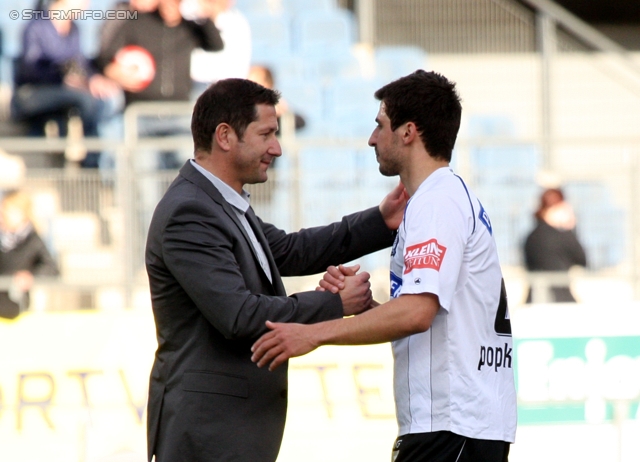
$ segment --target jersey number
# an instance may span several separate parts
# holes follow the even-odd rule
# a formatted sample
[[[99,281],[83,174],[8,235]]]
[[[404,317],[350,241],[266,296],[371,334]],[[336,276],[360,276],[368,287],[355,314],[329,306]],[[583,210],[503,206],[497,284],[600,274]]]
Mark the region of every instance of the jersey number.
[[[496,333],[500,336],[510,336],[512,335],[510,319],[508,315],[508,309],[507,296],[504,281],[502,278],[501,284],[501,288],[500,299],[498,307],[494,326]]]

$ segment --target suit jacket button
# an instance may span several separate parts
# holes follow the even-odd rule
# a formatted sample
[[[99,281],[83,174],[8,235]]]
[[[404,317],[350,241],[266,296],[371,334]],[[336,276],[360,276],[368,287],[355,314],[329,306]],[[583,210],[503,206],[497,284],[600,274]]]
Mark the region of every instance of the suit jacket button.
[[[284,399],[288,398],[287,397],[287,389],[283,389],[280,393],[280,397]]]

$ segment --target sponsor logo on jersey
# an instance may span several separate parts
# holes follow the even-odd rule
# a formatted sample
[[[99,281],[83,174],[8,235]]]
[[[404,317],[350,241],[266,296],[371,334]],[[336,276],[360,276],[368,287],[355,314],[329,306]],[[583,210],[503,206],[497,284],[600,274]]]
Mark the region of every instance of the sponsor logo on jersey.
[[[506,368],[512,368],[512,348],[505,342],[504,347],[485,346],[481,346],[479,356],[478,368],[479,372],[486,365],[489,369],[493,368],[497,372],[499,367]]]
[[[491,236],[492,234],[492,227],[491,222],[487,213],[482,204],[480,203],[479,219],[485,226],[488,230],[490,234]]]
[[[404,263],[405,267],[404,274],[408,273],[414,269],[425,268],[433,269],[439,272],[441,264],[446,252],[446,248],[438,243],[436,239],[431,239],[423,243],[407,247],[404,257]]]
[[[390,272],[390,297],[393,298],[397,298],[399,295],[400,290],[402,286],[402,278],[396,275],[392,272]]]

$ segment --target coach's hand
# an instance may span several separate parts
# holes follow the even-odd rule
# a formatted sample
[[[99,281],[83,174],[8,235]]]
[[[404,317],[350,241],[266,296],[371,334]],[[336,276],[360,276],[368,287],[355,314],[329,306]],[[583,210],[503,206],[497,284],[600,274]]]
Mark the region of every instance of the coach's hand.
[[[379,208],[386,225],[389,229],[394,231],[398,229],[402,221],[409,196],[403,184],[399,183],[383,200],[380,204]]]
[[[323,279],[319,280],[319,285],[315,290],[322,291],[328,290],[333,293],[337,293],[345,287],[344,281],[346,276],[355,276],[360,268],[360,265],[357,264],[349,267],[344,265],[334,266],[329,266],[326,273],[323,275]]]

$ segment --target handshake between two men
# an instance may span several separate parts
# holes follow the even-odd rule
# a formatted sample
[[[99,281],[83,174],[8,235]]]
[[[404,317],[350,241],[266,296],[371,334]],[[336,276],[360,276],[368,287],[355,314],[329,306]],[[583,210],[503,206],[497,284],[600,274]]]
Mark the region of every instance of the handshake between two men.
[[[266,325],[270,330],[256,341],[252,347],[252,361],[256,363],[258,367],[269,365],[269,370],[273,370],[292,357],[302,356],[314,350],[322,344],[319,340],[322,331],[327,332],[339,326],[331,321],[309,325],[292,323],[275,323],[267,320]],[[372,297],[370,278],[370,274],[364,271],[359,273],[360,265],[350,266],[330,266],[320,281],[316,290],[323,291],[329,291],[340,294],[344,309],[344,316],[354,316],[380,305]],[[314,335],[314,330],[318,332],[318,336]]]
[[[270,330],[256,341],[252,347],[252,361],[260,367],[268,365],[271,372],[290,358],[306,354],[323,344],[331,344],[340,345],[381,343],[413,333],[414,323],[409,327],[400,325],[397,329],[389,330],[384,326],[392,321],[387,317],[395,315],[393,311],[385,312],[383,316],[378,315],[361,317],[363,313],[371,313],[380,305],[371,298],[370,274],[366,272],[357,273],[360,268],[359,264],[349,267],[342,265],[337,267],[330,266],[320,282],[317,290],[325,290],[340,294],[343,306],[344,318],[312,324],[278,323],[267,321],[266,325]],[[405,187],[401,181],[381,202],[379,208],[389,229],[398,229],[403,221],[405,209],[409,196]]]

